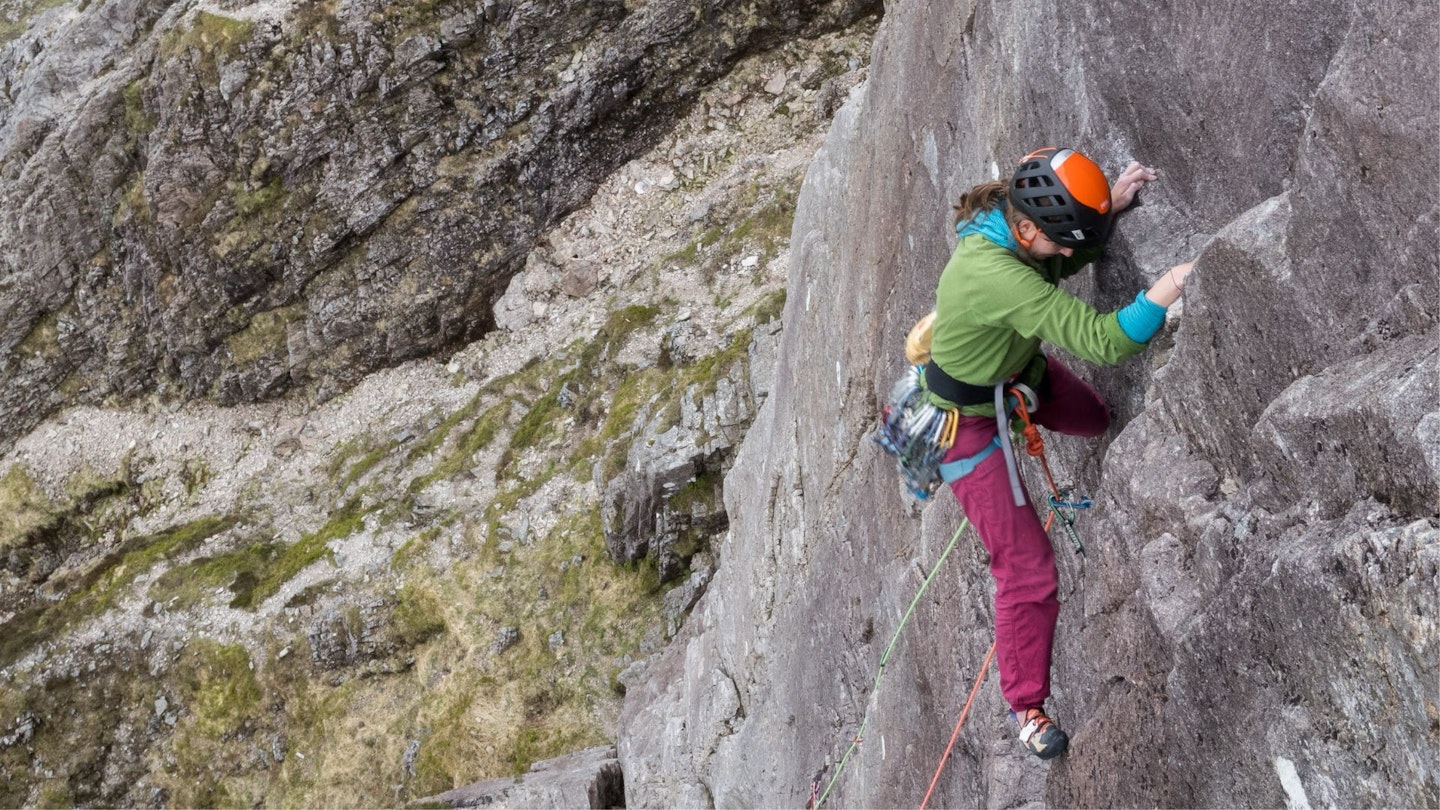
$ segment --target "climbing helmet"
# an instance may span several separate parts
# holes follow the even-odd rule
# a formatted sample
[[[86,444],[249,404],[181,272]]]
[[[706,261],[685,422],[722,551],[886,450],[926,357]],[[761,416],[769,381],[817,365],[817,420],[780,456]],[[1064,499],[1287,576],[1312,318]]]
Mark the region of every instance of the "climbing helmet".
[[[1046,147],[1032,152],[1021,160],[1010,181],[1009,200],[1018,212],[1035,222],[1044,234],[1058,245],[1074,248],[1090,247],[1102,244],[1108,239],[1113,221],[1110,186],[1102,170],[1086,156],[1069,148]]]

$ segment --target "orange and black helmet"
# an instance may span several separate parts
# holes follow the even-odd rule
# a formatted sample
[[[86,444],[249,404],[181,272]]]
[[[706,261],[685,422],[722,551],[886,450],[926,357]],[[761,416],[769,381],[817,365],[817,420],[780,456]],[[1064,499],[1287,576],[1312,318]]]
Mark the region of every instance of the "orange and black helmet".
[[[1035,222],[1046,236],[1059,245],[1075,248],[1091,247],[1102,244],[1108,239],[1113,221],[1110,186],[1102,170],[1086,156],[1071,149],[1047,147],[1035,151],[1023,158],[1012,177],[1008,197],[1017,211]]]

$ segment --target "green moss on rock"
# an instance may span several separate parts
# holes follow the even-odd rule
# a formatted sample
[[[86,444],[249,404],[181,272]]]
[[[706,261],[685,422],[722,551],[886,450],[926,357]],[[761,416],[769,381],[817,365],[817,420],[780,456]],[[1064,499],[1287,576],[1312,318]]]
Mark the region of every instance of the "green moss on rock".
[[[233,526],[237,519],[228,516],[205,518],[127,541],[81,570],[62,578],[54,587],[66,594],[57,601],[37,601],[7,622],[6,631],[0,643],[0,666],[13,661],[35,644],[54,637],[66,628],[113,607],[135,579],[163,560],[176,557],[197,547],[207,539]]]
[[[228,337],[225,342],[236,364],[245,365],[265,356],[287,352],[289,324],[304,318],[304,306],[298,304],[257,313],[251,317],[246,327]]]
[[[288,546],[267,541],[247,543],[229,553],[205,558],[170,570],[156,580],[150,589],[151,598],[179,606],[193,605],[205,597],[208,591],[217,588],[228,588],[232,595],[229,605],[236,608],[253,608],[277,592],[291,579],[313,563],[332,556],[328,542],[349,536],[362,528],[365,515],[371,511],[361,507],[358,499],[352,499],[316,532],[303,535],[297,542]]]
[[[56,517],[57,506],[44,494],[23,465],[14,464],[0,478],[0,550],[19,545],[40,528],[53,522]]]

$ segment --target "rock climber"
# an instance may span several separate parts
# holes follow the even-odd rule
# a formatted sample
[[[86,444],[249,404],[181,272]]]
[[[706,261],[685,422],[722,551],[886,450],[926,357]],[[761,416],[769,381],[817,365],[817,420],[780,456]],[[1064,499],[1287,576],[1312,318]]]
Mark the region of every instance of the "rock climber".
[[[1166,309],[1178,298],[1194,263],[1175,265],[1121,310],[1104,314],[1057,285],[1095,259],[1109,236],[1115,217],[1157,173],[1133,161],[1111,186],[1101,169],[1087,156],[1068,148],[1044,148],[1025,156],[1010,178],[980,184],[967,191],[955,207],[958,245],[938,281],[929,360],[923,373],[932,404],[959,410],[959,426],[940,470],[990,555],[990,569],[995,580],[995,645],[1003,694],[1018,725],[1023,746],[1043,760],[1065,753],[1069,737],[1043,710],[1050,691],[1052,645],[1059,608],[1057,571],[1051,543],[1015,471],[1012,452],[998,452],[1007,416],[996,417],[996,383],[1021,383],[1034,393],[1032,421],[1057,432],[1084,437],[1100,436],[1110,425],[1110,410],[1095,388],[1041,349],[1048,342],[1094,364],[1111,365],[1142,351],[1164,323]]]

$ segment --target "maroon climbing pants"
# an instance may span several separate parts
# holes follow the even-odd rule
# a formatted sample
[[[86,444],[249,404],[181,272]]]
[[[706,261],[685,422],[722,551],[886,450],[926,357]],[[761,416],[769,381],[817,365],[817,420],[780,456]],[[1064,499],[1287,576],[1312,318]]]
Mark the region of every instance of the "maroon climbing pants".
[[[952,490],[990,555],[990,568],[995,581],[995,638],[1002,693],[1015,713],[1041,706],[1050,694],[1050,668],[1055,625],[1059,611],[1058,579],[1052,546],[1027,492],[1025,506],[1015,506],[1002,449],[991,453],[973,472],[951,484]],[[1033,421],[1051,431],[1087,437],[1103,434],[1110,422],[1109,408],[1095,389],[1053,358],[1049,358],[1046,380]],[[945,461],[971,457],[983,450],[997,435],[996,419],[987,417],[962,417],[954,444]]]

